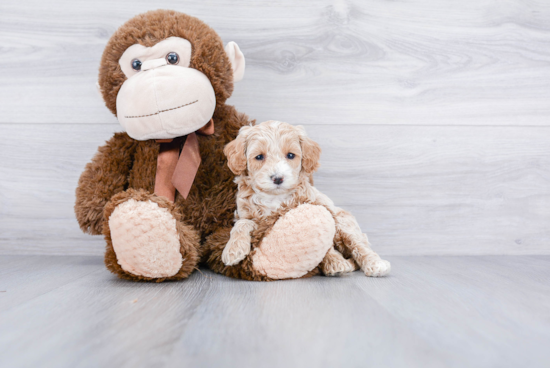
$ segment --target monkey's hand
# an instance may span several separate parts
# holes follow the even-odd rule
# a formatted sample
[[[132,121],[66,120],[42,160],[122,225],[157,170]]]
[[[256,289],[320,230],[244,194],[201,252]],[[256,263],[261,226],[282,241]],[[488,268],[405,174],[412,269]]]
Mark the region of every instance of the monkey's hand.
[[[236,222],[230,234],[230,239],[223,251],[222,258],[223,263],[227,266],[235,265],[242,261],[251,251],[251,232],[256,228],[256,224],[251,220],[242,219],[237,221]]]

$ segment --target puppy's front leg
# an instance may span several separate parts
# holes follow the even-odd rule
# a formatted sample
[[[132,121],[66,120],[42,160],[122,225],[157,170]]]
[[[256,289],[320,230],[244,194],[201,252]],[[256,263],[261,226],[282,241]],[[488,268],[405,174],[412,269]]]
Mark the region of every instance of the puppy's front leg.
[[[355,262],[351,259],[345,259],[342,254],[333,248],[331,248],[325,256],[321,264],[321,269],[324,275],[329,276],[338,276],[344,273],[354,272],[357,268]]]
[[[380,256],[371,249],[366,235],[361,230],[355,218],[348,212],[341,210],[336,216],[336,227],[341,239],[343,245],[351,251],[352,256],[367,276],[377,277],[386,275],[391,271],[391,266],[389,262],[380,258]]]
[[[237,220],[230,234],[230,239],[224,249],[222,255],[222,261],[227,266],[231,266],[239,263],[251,252],[251,232],[256,228],[256,224],[251,220],[241,219]]]

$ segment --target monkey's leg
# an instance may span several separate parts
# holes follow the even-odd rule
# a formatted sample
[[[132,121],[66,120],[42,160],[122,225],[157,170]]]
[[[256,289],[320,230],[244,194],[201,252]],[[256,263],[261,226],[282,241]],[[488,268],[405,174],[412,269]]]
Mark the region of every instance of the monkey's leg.
[[[328,251],[332,248],[335,232],[335,222],[330,212],[323,206],[308,204],[302,204],[281,216],[251,255],[250,255],[254,270],[273,279],[299,278],[314,270],[323,260]]]
[[[329,211],[323,206],[303,204],[287,212],[276,220],[273,225],[266,230],[258,229],[258,232],[265,231],[265,235],[258,246],[240,263],[227,267],[222,260],[223,251],[230,239],[230,228],[220,230],[209,237],[206,241],[205,247],[207,254],[206,259],[209,267],[214,271],[230,277],[252,280],[265,281],[294,278],[298,278],[314,274],[327,253],[332,248],[335,232],[335,222]],[[259,228],[265,227],[266,224],[258,224]]]
[[[142,190],[130,190],[114,195],[105,208],[103,230],[107,244],[107,250],[105,256],[105,263],[108,269],[122,278],[133,280],[150,280],[154,281],[175,280],[186,278],[198,264],[200,239],[196,231],[190,226],[183,223],[180,215],[175,210],[174,204],[166,199]]]

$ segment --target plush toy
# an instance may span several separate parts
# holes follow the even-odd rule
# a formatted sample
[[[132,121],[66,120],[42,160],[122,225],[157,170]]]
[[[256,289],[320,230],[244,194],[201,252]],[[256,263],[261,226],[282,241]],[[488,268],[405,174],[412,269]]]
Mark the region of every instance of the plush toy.
[[[223,151],[225,146],[236,138],[240,128],[254,124],[247,117],[225,103],[232,93],[234,83],[244,76],[245,59],[238,46],[230,41],[224,48],[220,37],[208,26],[196,18],[174,11],[158,10],[139,15],[128,21],[115,32],[107,44],[101,61],[98,86],[107,106],[125,129],[126,133],[116,133],[97,153],[81,175],[76,192],[75,213],[82,231],[96,235],[103,234],[106,241],[105,264],[109,270],[122,278],[133,280],[157,281],[185,279],[203,260],[215,271],[234,277],[262,280],[303,277],[314,274],[332,246],[335,221],[327,210],[321,211],[319,206],[305,206],[274,214],[258,225],[253,235],[256,256],[226,266],[222,259],[223,248],[228,243],[235,219],[237,187],[234,174],[242,175],[247,169],[240,162],[228,163]],[[301,248],[300,256],[281,259],[280,253],[297,242]],[[292,226],[296,238],[277,249],[271,238],[282,239]],[[302,166],[306,174],[316,168],[306,163]],[[240,144],[238,138],[228,149],[237,151]],[[321,234],[318,243],[307,237],[315,233]],[[274,274],[271,270],[278,267],[287,271]]]
[[[81,175],[76,192],[75,214],[82,230],[93,235],[103,234],[107,243],[104,263],[110,271],[125,279],[162,281],[186,278],[197,266],[204,253],[203,243],[205,238],[217,230],[232,227],[235,189],[234,176],[227,166],[222,147],[236,137],[239,127],[251,123],[247,117],[225,103],[233,91],[233,83],[243,78],[245,63],[243,55],[236,43],[230,42],[225,47],[216,32],[196,18],[175,11],[159,10],[138,15],[121,26],[108,41],[101,61],[98,86],[107,106],[125,129],[127,133],[116,133],[97,153]]]

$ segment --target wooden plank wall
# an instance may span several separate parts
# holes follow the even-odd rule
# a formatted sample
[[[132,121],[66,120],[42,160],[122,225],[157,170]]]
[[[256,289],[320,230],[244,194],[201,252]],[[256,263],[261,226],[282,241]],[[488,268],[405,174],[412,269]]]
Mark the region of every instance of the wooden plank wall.
[[[315,183],[338,204],[354,212],[380,254],[550,254],[550,2],[525,0],[333,1],[282,0],[266,2],[243,0],[159,1],[2,0],[0,8],[0,254],[102,254],[103,240],[81,234],[73,215],[74,191],[80,173],[97,148],[121,127],[104,106],[95,89],[99,61],[106,42],[115,29],[133,15],[155,8],[175,9],[199,17],[217,30],[225,42],[237,41],[247,58],[247,71],[229,102],[259,121],[274,119],[303,125],[323,147],[322,166]]]

